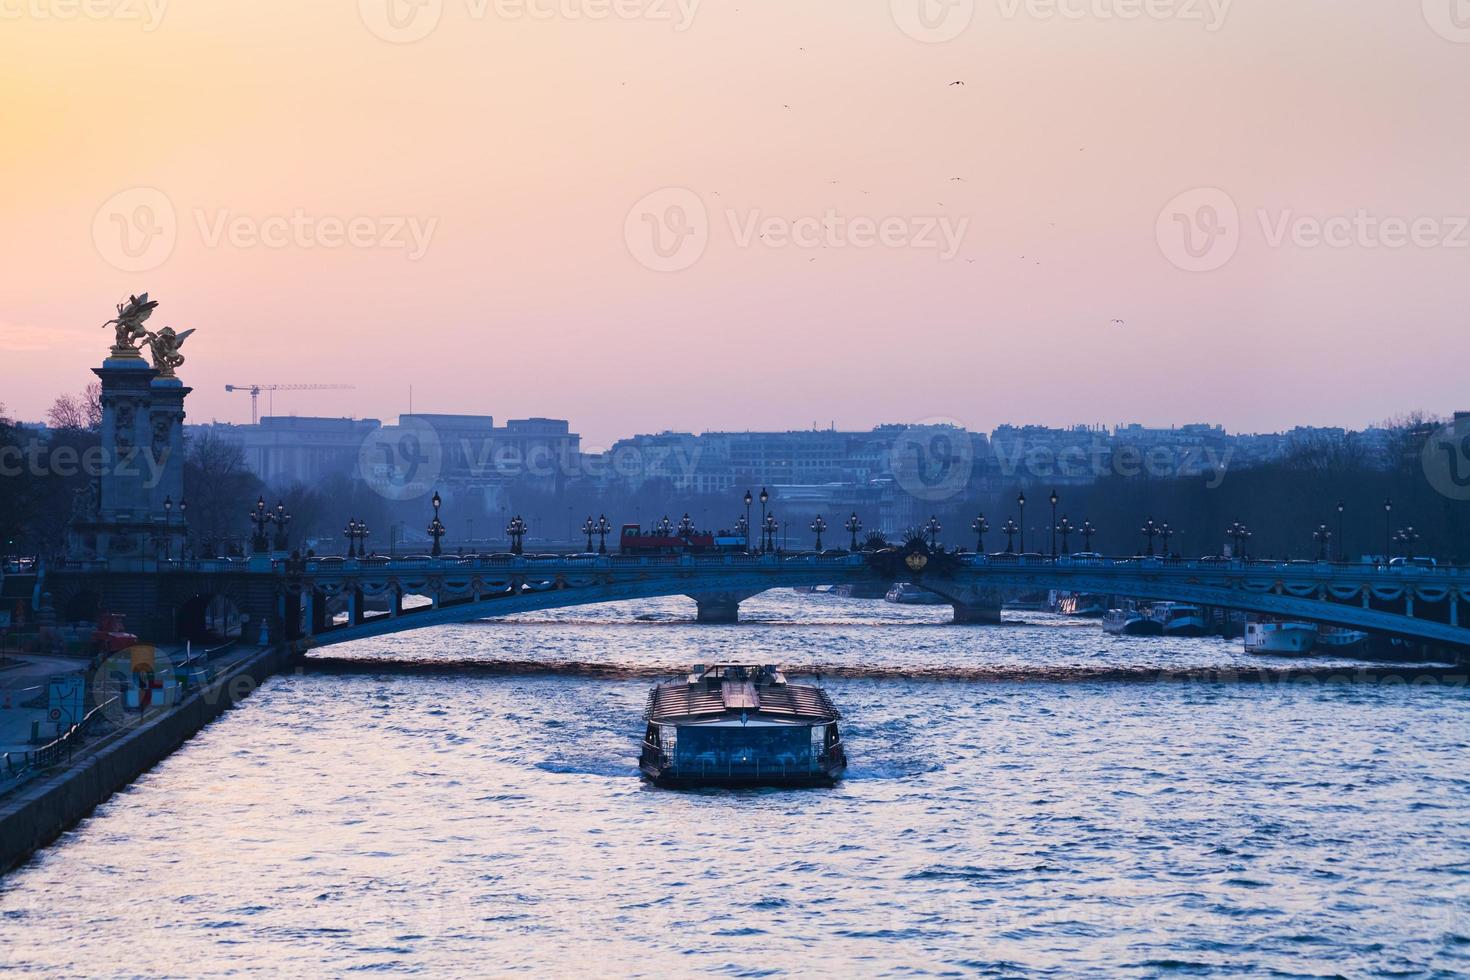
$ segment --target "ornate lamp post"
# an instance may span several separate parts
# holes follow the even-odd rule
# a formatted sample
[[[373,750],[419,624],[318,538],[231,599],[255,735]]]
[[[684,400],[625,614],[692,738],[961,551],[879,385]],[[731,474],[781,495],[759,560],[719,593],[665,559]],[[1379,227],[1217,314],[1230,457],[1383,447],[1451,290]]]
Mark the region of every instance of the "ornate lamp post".
[[[1005,554],[1009,555],[1014,553],[1013,546],[1013,541],[1014,535],[1021,529],[1014,520],[1008,518],[1006,522],[1000,530],[1007,536],[1007,542]]]
[[[775,535],[778,528],[778,523],[774,512],[766,514],[763,520],[763,551],[770,551],[775,549]]]
[[[528,524],[517,514],[507,525],[506,532],[512,543],[512,554],[519,555],[523,554],[522,540],[528,530]]]
[[[1141,529],[1141,533],[1146,537],[1147,543],[1146,555],[1150,556],[1154,556],[1154,548],[1153,543],[1154,539],[1159,533],[1159,529],[1152,518],[1149,518],[1146,523]]]
[[[854,510],[842,527],[850,533],[850,550],[856,552],[858,548],[857,536],[864,526]]]
[[[432,541],[431,550],[431,557],[440,557],[442,552],[441,541],[446,533],[446,529],[440,518],[440,509],[442,505],[441,497],[436,491],[430,499],[434,514],[427,530]]]
[[[666,514],[655,526],[655,530],[657,530],[660,536],[667,537],[672,535],[673,524]]]
[[[1170,554],[1169,547],[1169,541],[1176,532],[1166,520],[1160,527],[1159,532],[1162,542],[1162,546],[1165,558]]]
[[[747,515],[743,513],[737,517],[736,528],[740,536],[744,539],[746,546],[746,551],[749,552],[750,548],[750,528]]]
[[[178,504],[180,515],[182,537],[181,544],[181,559],[190,557],[189,534],[187,523],[187,510],[188,506],[186,498],[182,497]]]
[[[687,548],[695,529],[694,524],[689,514],[686,512],[681,519],[678,526],[679,535]]]
[[[598,528],[589,514],[581,528],[586,537],[586,551],[592,552],[592,537]]]
[[[348,547],[346,557],[350,559],[356,557],[356,546],[357,524],[356,519],[350,518],[344,528],[343,533],[348,542]]]
[[[819,554],[822,550],[821,535],[827,528],[827,524],[819,513],[813,521],[810,526],[815,535],[815,549]]]
[[[746,551],[749,552],[751,548],[750,529],[750,523],[751,509],[753,498],[748,488],[744,496],[745,513],[743,519],[739,526],[742,534],[745,539]]]
[[[271,518],[277,527],[274,536],[274,547],[276,551],[284,551],[288,548],[287,527],[292,517],[279,499]]]
[[[1227,536],[1231,538],[1234,546],[1235,557],[1244,560],[1246,556],[1244,545],[1252,534],[1242,522],[1236,521],[1227,530]]]
[[[983,538],[986,531],[990,529],[989,525],[985,518],[983,511],[972,521],[971,528],[977,535],[977,543],[976,554],[984,554]]]
[[[1392,551],[1391,516],[1393,506],[1391,498],[1385,498],[1384,504],[1385,518],[1385,545],[1384,554],[1386,563],[1388,560]]]
[[[1345,561],[1343,527],[1345,505],[1343,501],[1339,500],[1336,505],[1338,517],[1338,529],[1337,533],[1338,549],[1338,562]]]
[[[1024,517],[1025,497],[1024,492],[1018,493],[1017,501],[1020,512],[1020,515],[1018,528],[1020,540],[1020,549],[1023,554],[1025,552],[1024,523],[1025,519]]]
[[[252,539],[252,553],[257,554],[266,554],[268,547],[268,543],[265,528],[270,522],[272,518],[266,507],[263,497],[260,497],[254,509],[248,512],[249,518],[254,527]]]
[[[1053,489],[1050,494],[1049,499],[1051,506],[1051,554],[1054,559],[1058,554],[1057,547],[1057,506],[1059,499],[1057,492]]]
[[[1394,540],[1400,543],[1403,547],[1403,553],[1405,557],[1412,557],[1413,553],[1413,545],[1421,537],[1412,525],[1405,528],[1400,529],[1394,537]]]
[[[761,525],[763,538],[762,551],[764,551],[767,532],[767,505],[769,498],[769,494],[764,486],[759,495],[759,499],[762,509]]]
[[[1084,522],[1080,529],[1080,532],[1084,539],[1084,551],[1090,552],[1092,550],[1091,541],[1096,532],[1095,528],[1088,520],[1084,520]]]
[[[942,526],[938,520],[936,515],[931,515],[931,517],[924,527],[924,531],[930,536],[930,550],[936,550],[937,546],[937,535],[942,528]]]
[[[606,554],[606,538],[612,529],[612,525],[604,514],[599,516],[595,530],[599,537],[599,543],[598,554]]]
[[[1060,535],[1062,552],[1069,552],[1068,544],[1070,535],[1074,529],[1065,513],[1056,528],[1056,532]]]
[[[165,561],[171,561],[171,514],[173,506],[171,496],[168,496],[163,503],[163,507],[165,512],[165,533],[164,537],[165,545]]]
[[[1319,548],[1318,561],[1326,561],[1328,544],[1332,537],[1332,532],[1328,530],[1327,525],[1324,523],[1319,525],[1319,528],[1313,532],[1313,537],[1319,544]]]

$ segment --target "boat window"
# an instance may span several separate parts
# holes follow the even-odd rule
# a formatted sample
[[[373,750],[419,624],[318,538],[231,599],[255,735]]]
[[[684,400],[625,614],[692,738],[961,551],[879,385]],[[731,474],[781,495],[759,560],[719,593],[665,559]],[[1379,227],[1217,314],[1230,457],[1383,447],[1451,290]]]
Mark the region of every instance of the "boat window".
[[[741,726],[737,727],[687,726],[679,732],[675,757],[679,766],[719,766],[763,764],[806,765],[811,756],[812,729],[806,726]]]

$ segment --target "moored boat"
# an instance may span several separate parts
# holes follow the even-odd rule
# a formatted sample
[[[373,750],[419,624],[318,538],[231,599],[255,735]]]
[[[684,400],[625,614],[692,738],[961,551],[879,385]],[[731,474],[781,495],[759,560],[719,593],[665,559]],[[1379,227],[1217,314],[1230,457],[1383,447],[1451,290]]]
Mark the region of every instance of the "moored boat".
[[[1187,603],[1164,602],[1155,604],[1150,617],[1161,623],[1165,636],[1194,637],[1204,636],[1209,631],[1204,612],[1201,607]]]
[[[1316,649],[1322,653],[1333,653],[1342,655],[1362,653],[1367,650],[1369,639],[1368,633],[1343,627],[1324,626],[1318,628],[1316,636]]]
[[[789,683],[784,673],[771,666],[717,664],[697,667],[684,680],[660,683],[651,690],[645,714],[646,727],[639,764],[642,775],[656,785],[668,787],[723,786],[799,786],[832,785],[846,769],[846,757],[838,726],[839,713],[821,686]]]
[[[1287,656],[1301,656],[1311,653],[1317,639],[1318,631],[1314,624],[1301,622],[1257,620],[1247,622],[1244,637],[1244,648],[1246,653]]]
[[[1160,636],[1163,632],[1162,624],[1146,615],[1133,600],[1128,600],[1121,607],[1109,609],[1103,618],[1102,625],[1106,631],[1119,635],[1142,636]]]
[[[887,601],[900,604],[931,605],[943,604],[950,601],[942,596],[908,582],[894,584],[885,597]]]

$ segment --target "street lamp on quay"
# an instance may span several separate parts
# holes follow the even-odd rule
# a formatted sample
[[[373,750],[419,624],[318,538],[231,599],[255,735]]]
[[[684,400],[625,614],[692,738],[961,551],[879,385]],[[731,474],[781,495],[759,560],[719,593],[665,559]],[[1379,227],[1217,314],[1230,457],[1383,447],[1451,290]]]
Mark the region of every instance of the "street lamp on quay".
[[[763,519],[763,552],[768,551],[773,551],[775,548],[775,538],[776,532],[779,526],[774,512],[768,512]]]
[[[1332,532],[1328,529],[1326,524],[1322,522],[1317,530],[1313,531],[1313,538],[1319,543],[1319,548],[1318,561],[1326,561],[1328,544],[1333,536]]]
[[[171,514],[173,506],[173,502],[171,496],[167,496],[163,503],[163,507],[165,512],[165,560],[168,561],[172,560],[171,551]]]
[[[347,558],[366,557],[365,540],[369,533],[366,523],[355,519],[349,519],[343,533],[347,537],[349,544]],[[358,541],[362,542],[359,547]]]
[[[815,535],[815,551],[819,554],[822,550],[821,535],[827,528],[827,523],[819,513],[813,521],[810,526]]]
[[[843,526],[851,535],[850,550],[856,552],[858,549],[857,534],[861,531],[863,526],[861,521],[854,510]]]
[[[1170,553],[1169,546],[1170,539],[1177,533],[1166,520],[1161,526],[1159,530],[1164,556],[1168,557]]]
[[[672,535],[673,524],[666,514],[654,527],[658,531],[660,536],[667,537]]]
[[[687,547],[695,529],[694,524],[689,514],[686,512],[682,517],[678,527],[679,535]]]
[[[1345,506],[1343,501],[1339,500],[1336,506],[1338,517],[1338,523],[1337,540],[1338,544],[1337,553],[1339,562],[1345,561],[1343,526]]]
[[[606,554],[606,538],[612,529],[612,524],[608,520],[604,514],[601,514],[594,529],[599,536],[599,541],[598,554]]]
[[[937,544],[937,535],[943,527],[937,519],[937,515],[931,515],[931,517],[924,527],[924,531],[930,536],[930,550],[936,550]]]
[[[1049,499],[1051,506],[1051,553],[1053,558],[1057,557],[1058,553],[1057,548],[1057,507],[1059,499],[1057,492],[1053,489],[1050,494]]]
[[[1074,530],[1069,520],[1068,516],[1064,514],[1056,528],[1056,533],[1061,537],[1061,552],[1069,552],[1069,536]]]
[[[999,530],[1007,536],[1007,542],[1005,554],[1009,555],[1014,553],[1013,546],[1013,541],[1015,534],[1021,530],[1014,520],[1008,518],[1006,522]]]
[[[750,549],[750,528],[747,514],[742,514],[737,517],[736,529],[745,542],[747,553]]]
[[[758,498],[762,509],[761,525],[763,537],[763,541],[762,550],[765,550],[765,541],[767,522],[767,504],[770,498],[767,490],[764,486],[761,490]]]
[[[1092,550],[1091,545],[1091,541],[1096,532],[1095,528],[1088,520],[1084,520],[1084,522],[1080,529],[1080,532],[1084,539],[1084,551],[1089,552]]]
[[[1146,555],[1151,556],[1155,555],[1153,543],[1154,539],[1159,533],[1159,529],[1154,520],[1150,517],[1141,529],[1141,533],[1146,537],[1147,543]]]
[[[983,538],[985,533],[990,527],[984,516],[983,511],[972,521],[971,528],[977,535],[977,543],[976,554],[984,554]]]
[[[431,499],[431,503],[434,513],[427,531],[432,540],[431,557],[441,557],[441,541],[446,533],[446,529],[440,518],[440,510],[442,503],[441,497],[436,490]]]
[[[592,535],[596,533],[597,527],[590,515],[588,515],[582,527],[582,531],[586,537],[586,551],[592,552]]]
[[[271,515],[267,508],[262,496],[258,500],[256,505],[248,514],[250,520],[254,527],[252,538],[252,553],[257,554],[263,554],[267,553],[268,543],[265,529],[271,520]]]
[[[274,545],[276,551],[284,552],[288,546],[287,527],[292,519],[292,515],[286,509],[283,502],[278,500],[272,518],[276,526]]]
[[[1024,509],[1026,501],[1024,492],[1018,492],[1017,503],[1020,511],[1018,528],[1020,540],[1020,551],[1025,554],[1025,536],[1024,532],[1025,526]]]
[[[1251,533],[1246,526],[1237,520],[1227,530],[1227,536],[1232,539],[1234,551],[1234,557],[1244,560],[1246,556],[1244,545],[1251,538]]]
[[[1413,526],[1411,525],[1398,531],[1393,540],[1399,542],[1403,547],[1403,553],[1406,558],[1413,556],[1413,545],[1420,537]]]
[[[753,499],[752,494],[748,488],[744,496],[745,513],[742,521],[739,526],[742,534],[745,539],[745,543],[747,552],[751,550],[750,527],[751,510]]]
[[[1392,548],[1391,516],[1393,505],[1391,498],[1385,498],[1384,504],[1385,518],[1385,540],[1384,559],[1386,563],[1389,559]]]
[[[506,532],[512,543],[511,553],[517,555],[523,554],[522,540],[528,531],[528,524],[517,514],[507,525]]]

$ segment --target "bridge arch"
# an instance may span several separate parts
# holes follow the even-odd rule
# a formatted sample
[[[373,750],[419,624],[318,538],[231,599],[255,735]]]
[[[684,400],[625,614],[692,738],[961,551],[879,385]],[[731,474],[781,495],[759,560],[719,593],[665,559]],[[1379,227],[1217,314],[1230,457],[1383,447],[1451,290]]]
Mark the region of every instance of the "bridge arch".
[[[177,606],[174,625],[175,635],[178,640],[204,644],[219,644],[240,637],[246,624],[245,613],[240,603],[228,592],[206,592],[193,595]]]

